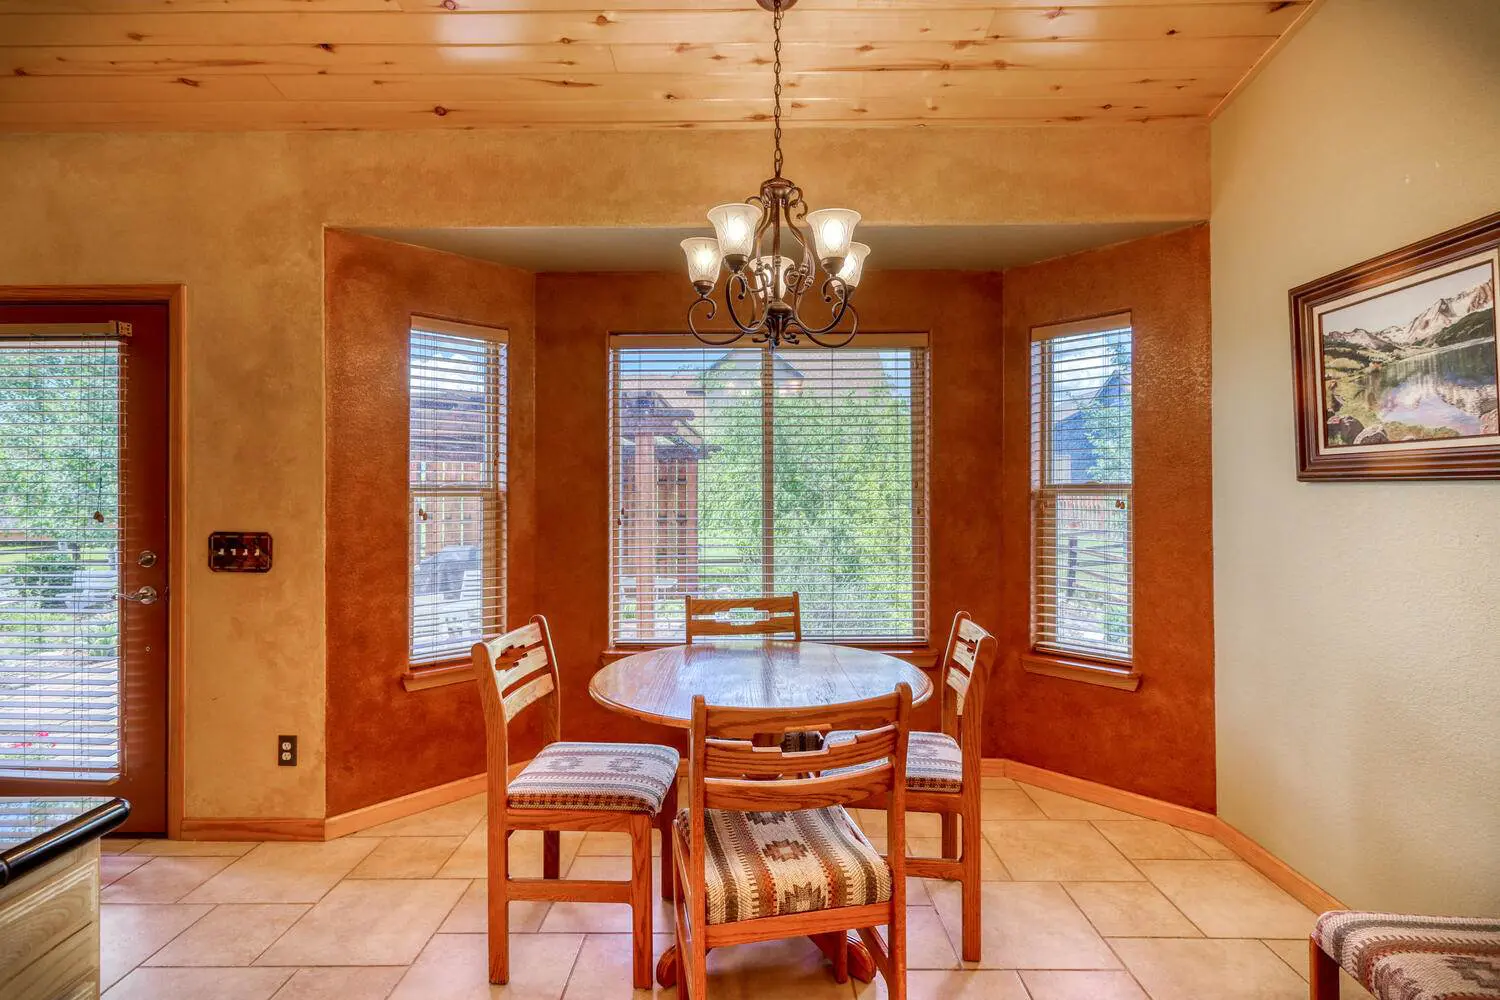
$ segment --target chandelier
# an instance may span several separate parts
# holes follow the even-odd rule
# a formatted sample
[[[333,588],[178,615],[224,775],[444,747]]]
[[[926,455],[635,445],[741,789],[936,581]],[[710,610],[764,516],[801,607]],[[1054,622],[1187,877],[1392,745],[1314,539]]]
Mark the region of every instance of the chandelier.
[[[757,0],[761,7],[773,12],[774,51],[774,175],[762,183],[759,194],[741,203],[721,204],[706,213],[716,235],[682,240],[690,280],[698,296],[688,308],[688,327],[699,341],[711,346],[728,346],[748,335],[754,343],[797,344],[804,337],[820,347],[835,348],[848,344],[858,330],[858,317],[852,303],[870,247],[851,240],[861,214],[848,208],[809,211],[801,189],[783,174],[782,130],[781,31],[784,14],[797,0]],[[735,331],[724,336],[700,332],[696,323],[713,319],[719,309],[714,294],[722,270],[727,271],[722,300]],[[815,287],[827,308],[816,322],[805,320],[801,312],[805,295]]]

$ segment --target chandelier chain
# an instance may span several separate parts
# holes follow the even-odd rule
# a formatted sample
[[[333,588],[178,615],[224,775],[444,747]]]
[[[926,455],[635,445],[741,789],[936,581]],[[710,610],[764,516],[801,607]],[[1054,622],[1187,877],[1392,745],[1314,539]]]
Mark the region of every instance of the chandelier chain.
[[[774,42],[773,46],[774,60],[773,66],[774,82],[773,94],[774,142],[774,176],[781,179],[783,164],[782,139],[782,106],[781,102],[782,90],[781,74],[782,70],[781,54],[782,50],[781,30],[784,13],[783,3],[778,0],[774,9],[773,22]]]

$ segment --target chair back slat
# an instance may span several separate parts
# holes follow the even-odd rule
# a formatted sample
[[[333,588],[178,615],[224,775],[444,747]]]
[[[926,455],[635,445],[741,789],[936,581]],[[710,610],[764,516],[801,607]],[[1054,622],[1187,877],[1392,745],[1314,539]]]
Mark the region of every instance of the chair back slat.
[[[785,751],[779,746],[758,746],[746,740],[708,739],[705,746],[704,769],[707,777],[738,776],[773,777],[786,774],[824,772],[889,759],[894,749],[895,727],[887,726],[879,730],[859,733],[852,739],[822,745],[821,749],[805,751]]]
[[[963,668],[966,673],[972,671],[974,667],[974,647],[970,645],[960,637],[959,641],[954,646],[952,656],[952,663]]]
[[[792,811],[863,802],[892,788],[894,771],[888,760],[882,764],[847,775],[769,780],[726,778],[710,780],[705,790],[705,808],[739,811]]]
[[[524,684],[504,696],[502,703],[507,724],[527,708],[556,689],[551,673],[542,673],[532,678]]]
[[[541,623],[534,618],[530,623],[484,642],[493,657],[498,661],[511,649],[522,649],[540,645],[545,641]]]
[[[539,644],[529,648],[514,647],[496,658],[497,684],[502,691],[508,690],[537,673],[546,672],[549,665],[548,653],[544,645]]]
[[[957,714],[962,716],[967,695],[972,679],[971,675],[956,669],[949,673],[947,680],[948,686],[954,693],[954,701]]]
[[[686,642],[691,645],[697,637],[747,637],[783,634],[800,641],[802,637],[799,594],[795,592],[790,595],[758,598],[702,599],[689,596],[685,598]],[[753,618],[743,618],[746,613],[757,615]]]

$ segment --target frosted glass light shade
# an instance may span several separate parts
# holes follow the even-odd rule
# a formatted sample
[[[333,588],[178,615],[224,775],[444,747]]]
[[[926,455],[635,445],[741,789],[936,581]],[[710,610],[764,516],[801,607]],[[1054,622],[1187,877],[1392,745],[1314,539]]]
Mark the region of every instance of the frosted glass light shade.
[[[773,257],[766,255],[754,259],[750,263],[751,272],[756,277],[755,290],[764,295],[769,288],[772,298],[781,299],[786,298],[788,272],[794,265],[794,260],[785,256]]]
[[[808,213],[806,220],[813,236],[816,255],[820,261],[833,261],[844,257],[848,254],[855,228],[862,216],[855,210],[831,208],[818,210]]]
[[[713,207],[706,215],[714,227],[721,256],[732,270],[738,270],[754,250],[755,232],[763,214],[760,206],[748,203],[730,203]]]
[[[705,284],[711,288],[716,284],[721,264],[721,258],[718,240],[712,237],[696,237],[683,240],[681,246],[685,254],[690,281],[696,286]]]
[[[838,276],[850,289],[857,287],[861,279],[864,262],[870,251],[870,247],[862,243],[854,242],[849,245],[843,264],[839,271]]]

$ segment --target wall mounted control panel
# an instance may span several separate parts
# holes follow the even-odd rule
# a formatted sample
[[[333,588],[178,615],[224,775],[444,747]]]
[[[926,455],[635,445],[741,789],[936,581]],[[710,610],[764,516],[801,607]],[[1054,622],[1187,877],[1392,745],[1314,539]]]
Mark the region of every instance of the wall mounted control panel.
[[[267,532],[214,532],[209,537],[209,569],[218,572],[241,572],[264,573],[272,568],[272,536]]]

